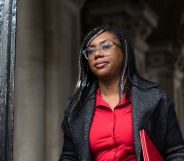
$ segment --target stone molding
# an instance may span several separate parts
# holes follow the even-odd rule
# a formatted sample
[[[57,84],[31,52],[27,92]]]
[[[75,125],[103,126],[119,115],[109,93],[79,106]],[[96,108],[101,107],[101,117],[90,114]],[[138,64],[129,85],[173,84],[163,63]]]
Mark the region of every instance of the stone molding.
[[[75,5],[80,9],[81,9],[86,1],[87,0],[62,0],[65,1],[69,1],[69,3],[71,3]]]
[[[182,73],[183,73],[184,76],[184,54],[181,54],[178,58],[177,62],[176,63],[176,70],[178,70]],[[183,48],[183,50],[184,50],[184,49]]]

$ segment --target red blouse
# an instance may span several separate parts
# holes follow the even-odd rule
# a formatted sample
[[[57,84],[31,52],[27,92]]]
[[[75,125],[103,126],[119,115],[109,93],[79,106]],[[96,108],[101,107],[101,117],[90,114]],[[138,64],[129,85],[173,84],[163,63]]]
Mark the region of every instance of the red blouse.
[[[127,104],[124,103],[126,103],[125,96],[123,96],[122,101],[118,103],[115,107],[113,112],[110,106],[100,95],[99,88],[96,93],[96,104],[93,118],[90,130],[89,137],[90,143],[90,147],[92,154],[93,160],[96,161],[136,161],[136,158],[134,150],[133,141],[132,118],[132,112],[131,103]]]

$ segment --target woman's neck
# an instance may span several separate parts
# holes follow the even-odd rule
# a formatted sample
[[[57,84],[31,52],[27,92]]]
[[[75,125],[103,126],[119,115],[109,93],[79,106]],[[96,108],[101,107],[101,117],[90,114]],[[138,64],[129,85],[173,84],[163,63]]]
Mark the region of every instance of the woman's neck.
[[[119,79],[115,79],[117,80],[105,81],[101,81],[99,80],[98,82],[101,95],[106,96],[118,95],[118,89]]]
[[[109,104],[112,110],[114,110],[115,107],[119,101],[119,95],[118,88],[119,80],[117,79],[118,80],[104,81],[98,81],[99,85],[100,93],[101,97]]]

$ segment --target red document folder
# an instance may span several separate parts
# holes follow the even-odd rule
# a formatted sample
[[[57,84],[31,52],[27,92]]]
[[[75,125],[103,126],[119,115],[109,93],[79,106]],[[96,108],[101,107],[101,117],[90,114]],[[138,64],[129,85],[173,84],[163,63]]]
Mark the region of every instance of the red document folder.
[[[142,148],[144,161],[164,161],[162,157],[153,143],[149,137],[146,133],[144,129],[140,131],[140,136]]]

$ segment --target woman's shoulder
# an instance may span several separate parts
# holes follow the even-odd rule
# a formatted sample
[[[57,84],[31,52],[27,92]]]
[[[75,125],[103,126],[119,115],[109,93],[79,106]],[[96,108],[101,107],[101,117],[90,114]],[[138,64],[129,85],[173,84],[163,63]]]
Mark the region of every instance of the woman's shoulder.
[[[133,74],[132,82],[133,86],[135,86],[141,89],[145,89],[146,91],[146,89],[159,88],[160,85],[157,83],[142,77],[142,76],[135,74],[134,76]]]
[[[148,93],[158,93],[156,94],[160,95],[160,97],[161,99],[169,102],[173,102],[172,98],[168,95],[168,94],[160,85],[160,84],[149,80],[137,75],[134,75],[133,78],[133,86],[135,86],[140,90],[144,91]]]

